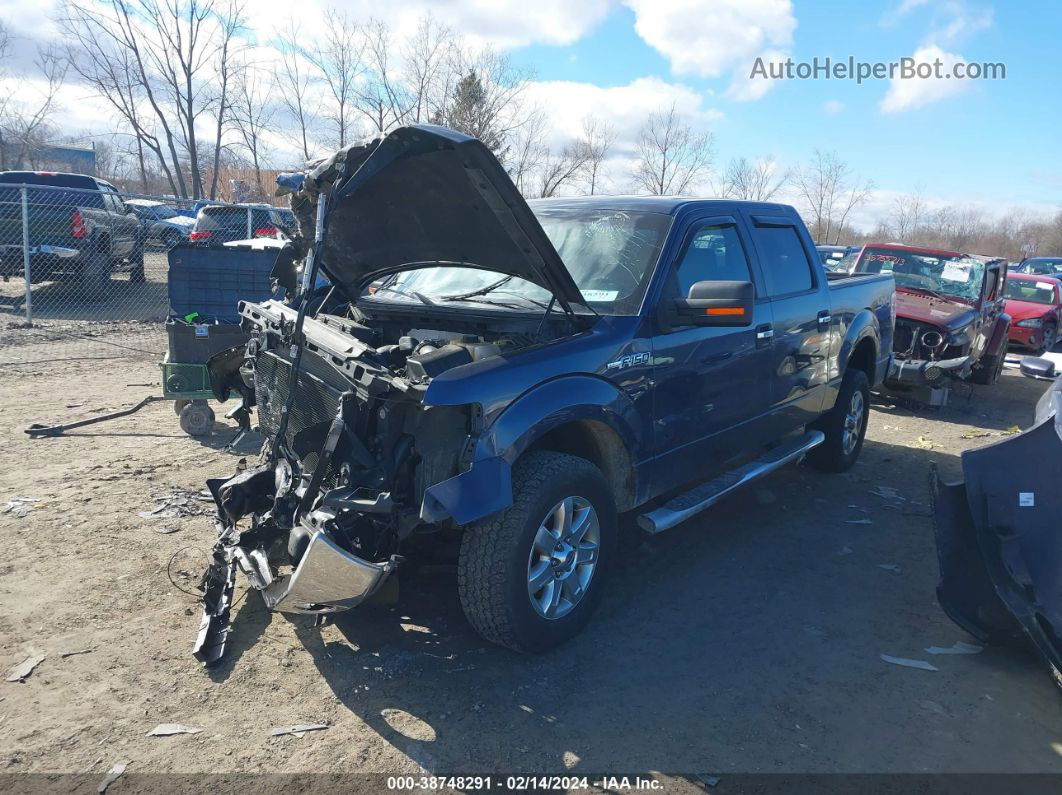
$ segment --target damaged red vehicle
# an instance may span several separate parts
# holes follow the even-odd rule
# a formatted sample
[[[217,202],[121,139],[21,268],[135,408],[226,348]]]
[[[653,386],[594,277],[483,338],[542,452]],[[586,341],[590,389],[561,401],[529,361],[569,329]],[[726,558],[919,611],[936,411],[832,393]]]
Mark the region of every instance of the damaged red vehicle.
[[[850,256],[845,270],[850,273],[880,273],[893,275],[896,285],[896,317],[892,363],[884,385],[886,391],[936,406],[946,404],[950,382],[956,378],[980,384],[993,384],[1003,369],[1011,318],[1004,310],[1002,286],[1006,277],[1006,261],[945,250],[870,242]]]
[[[1004,288],[1005,312],[1013,318],[1009,333],[1009,342],[1039,352],[1051,350],[1056,342],[1062,304],[1062,282],[1055,278],[1030,274],[1014,273],[1007,276]]]

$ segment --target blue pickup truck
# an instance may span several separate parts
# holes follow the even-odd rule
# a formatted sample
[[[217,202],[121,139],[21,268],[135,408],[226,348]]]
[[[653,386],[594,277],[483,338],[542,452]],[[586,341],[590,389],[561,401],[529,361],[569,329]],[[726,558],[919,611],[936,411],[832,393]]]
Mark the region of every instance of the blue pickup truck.
[[[208,484],[218,505],[219,536],[204,584],[204,617],[194,653],[207,665],[222,657],[235,571],[243,571],[271,609],[325,615],[354,606],[375,593],[429,534],[457,549],[460,600],[473,627],[489,640],[524,653],[545,650],[578,633],[602,595],[619,540],[616,515],[632,511],[645,532],[662,533],[768,471],[803,457],[821,471],[840,472],[854,465],[869,419],[869,389],[883,380],[892,347],[894,285],[891,276],[826,273],[798,213],[786,205],[686,198],[597,196],[525,202],[491,152],[477,140],[437,126],[404,127],[375,142],[342,151],[307,174],[294,202],[303,229],[325,203],[308,284],[319,268],[330,286],[285,302],[244,303],[240,309],[251,342],[212,361],[211,376],[219,400],[238,392],[267,439],[260,466]]]

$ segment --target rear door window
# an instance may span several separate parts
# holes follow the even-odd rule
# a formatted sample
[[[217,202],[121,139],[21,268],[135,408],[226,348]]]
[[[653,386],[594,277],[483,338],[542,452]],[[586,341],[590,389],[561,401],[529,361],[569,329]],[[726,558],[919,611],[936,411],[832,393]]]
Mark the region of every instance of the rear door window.
[[[795,227],[787,224],[757,223],[753,225],[752,233],[760,258],[768,296],[773,297],[810,291],[814,286],[812,267]]]

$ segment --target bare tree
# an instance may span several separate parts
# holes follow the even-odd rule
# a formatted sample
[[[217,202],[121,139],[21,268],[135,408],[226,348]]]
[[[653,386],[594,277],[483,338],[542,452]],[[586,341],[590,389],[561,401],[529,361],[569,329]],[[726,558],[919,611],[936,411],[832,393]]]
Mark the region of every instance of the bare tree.
[[[378,20],[370,20],[363,28],[361,32],[365,73],[357,85],[355,105],[369,120],[373,131],[381,134],[402,122],[408,114],[411,104],[403,83],[391,64],[392,37],[386,24]]]
[[[324,107],[325,118],[333,125],[335,134],[333,140],[340,148],[345,147],[352,138],[354,132],[353,121],[358,81],[365,69],[363,62],[364,41],[356,24],[343,13],[334,13],[324,38],[307,54],[326,88],[327,100]]]
[[[600,172],[603,164],[616,140],[615,128],[606,121],[588,114],[582,121],[582,138],[579,145],[583,148],[585,159],[583,169],[589,195],[594,195],[599,186]]]
[[[447,126],[478,138],[492,150],[503,163],[507,162],[513,145],[521,130],[535,110],[527,107],[523,100],[524,91],[533,74],[530,70],[517,67],[505,56],[488,48],[474,53],[457,52],[447,74],[453,81],[443,89],[443,103],[431,118],[433,122]]]
[[[56,108],[57,96],[65,81],[69,65],[60,50],[52,46],[38,46],[34,65],[44,84],[36,99],[19,103],[9,94],[0,99],[0,168],[7,168],[9,158],[14,168],[22,168],[28,163],[35,165],[37,154],[48,138],[51,117]],[[0,69],[7,70],[3,63],[10,58],[14,38],[8,28],[0,22]],[[25,75],[9,76],[0,71],[0,76],[25,79]]]
[[[576,181],[582,172],[586,169],[588,162],[588,150],[580,141],[566,145],[559,153],[547,152],[539,171],[538,190],[538,197],[552,197],[563,187]]]
[[[148,169],[145,150],[153,154],[171,192],[186,197],[173,131],[155,93],[155,86],[141,50],[141,38],[132,22],[129,5],[123,0],[112,0],[107,4],[84,5],[73,0],[63,6],[58,22],[69,40],[67,59],[74,71],[94,94],[112,106],[119,118],[134,135],[142,188],[146,190]]]
[[[898,242],[905,242],[912,241],[926,220],[927,208],[922,195],[922,189],[918,188],[914,194],[903,194],[894,200],[888,223],[893,234]]]
[[[873,183],[854,174],[851,168],[834,152],[815,150],[812,159],[806,164],[793,172],[792,180],[802,199],[809,221],[809,226],[815,241],[822,243],[836,243],[851,212],[866,203],[873,191]]]
[[[428,121],[440,113],[445,103],[448,89],[454,82],[451,73],[457,60],[455,37],[451,29],[439,23],[429,14],[421,18],[415,31],[403,44],[401,55],[405,66],[404,88],[407,98],[406,120],[411,123],[420,123]]]
[[[730,160],[722,177],[722,184],[718,189],[721,197],[758,201],[769,201],[785,185],[789,178],[788,172],[780,171],[772,155],[757,161],[750,161],[744,157]]]
[[[533,181],[543,164],[549,153],[544,141],[548,126],[548,120],[544,112],[539,109],[534,109],[519,129],[515,132],[508,159],[508,173],[519,191],[526,197],[534,194]]]
[[[262,159],[265,154],[264,136],[272,130],[275,107],[270,102],[275,84],[274,77],[252,63],[245,63],[241,69],[241,74],[236,84],[236,93],[232,108],[232,119],[251,161],[255,177],[255,186],[259,199],[265,195],[261,177]]]
[[[633,176],[636,183],[642,190],[655,195],[681,194],[687,191],[706,174],[711,164],[713,153],[713,139],[710,133],[697,133],[679,117],[674,102],[667,110],[651,113],[641,130],[638,137],[639,160]]]
[[[220,43],[218,47],[215,89],[216,93],[212,100],[214,114],[216,123],[211,180],[209,198],[213,199],[217,197],[218,182],[223,144],[227,124],[232,120],[232,64],[238,60],[239,55],[236,51],[240,46],[235,40],[236,35],[243,27],[243,6],[236,0],[230,0],[225,8],[218,13],[219,33]]]
[[[305,65],[308,59],[305,49],[299,44],[300,29],[293,21],[289,27],[291,34],[280,38],[277,47],[281,56],[281,67],[277,76],[280,102],[295,125],[295,135],[304,160],[310,160],[310,151],[308,139],[308,127],[312,124],[317,112],[311,101],[311,75]]]

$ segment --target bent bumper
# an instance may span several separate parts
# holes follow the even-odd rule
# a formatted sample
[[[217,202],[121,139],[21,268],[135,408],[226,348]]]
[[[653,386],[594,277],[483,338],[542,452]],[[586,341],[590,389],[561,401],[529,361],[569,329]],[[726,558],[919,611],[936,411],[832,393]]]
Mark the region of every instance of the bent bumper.
[[[357,606],[377,590],[394,568],[393,562],[379,564],[366,561],[345,551],[320,530],[313,534],[305,552],[293,574],[278,578],[262,589],[264,601],[269,608],[276,611],[310,614],[325,614],[339,612]]]
[[[902,387],[923,386],[934,387],[943,385],[948,378],[964,378],[969,375],[973,365],[970,357],[959,357],[951,359],[938,361],[926,360],[906,360],[892,359],[885,380],[885,385],[889,387]]]

